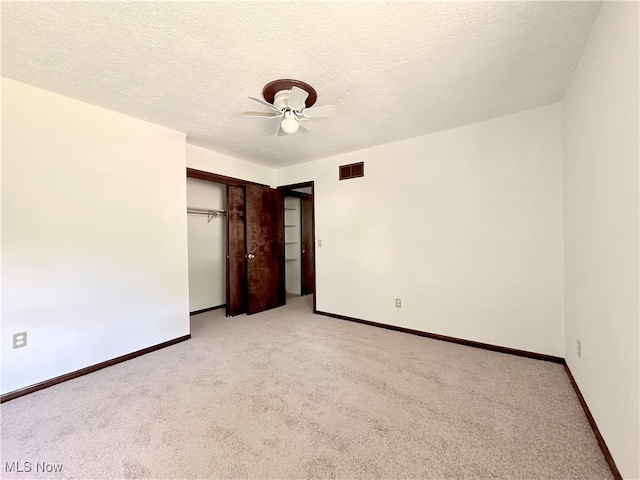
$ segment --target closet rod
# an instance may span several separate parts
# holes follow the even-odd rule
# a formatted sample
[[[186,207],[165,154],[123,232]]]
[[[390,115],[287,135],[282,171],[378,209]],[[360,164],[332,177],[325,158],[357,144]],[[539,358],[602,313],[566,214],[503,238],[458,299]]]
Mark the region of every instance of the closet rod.
[[[226,211],[220,210],[216,210],[206,209],[191,207],[187,207],[187,213],[207,215],[209,224],[214,217],[226,217]]]

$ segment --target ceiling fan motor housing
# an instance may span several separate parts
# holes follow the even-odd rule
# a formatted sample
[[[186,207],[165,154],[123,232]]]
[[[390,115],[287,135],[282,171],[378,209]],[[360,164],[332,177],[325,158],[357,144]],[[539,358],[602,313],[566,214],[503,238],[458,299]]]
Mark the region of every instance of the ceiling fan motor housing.
[[[277,92],[274,96],[273,105],[274,105],[281,110],[287,108],[288,106],[291,90],[282,90]]]
[[[289,94],[294,86],[306,91],[309,95],[305,101],[305,108],[308,108],[315,104],[317,97],[317,93],[313,87],[307,83],[299,80],[289,79],[279,79],[266,84],[262,91],[263,97],[266,101],[275,105],[279,108],[283,108],[276,104],[275,97],[282,92]],[[283,105],[286,106],[287,102]]]

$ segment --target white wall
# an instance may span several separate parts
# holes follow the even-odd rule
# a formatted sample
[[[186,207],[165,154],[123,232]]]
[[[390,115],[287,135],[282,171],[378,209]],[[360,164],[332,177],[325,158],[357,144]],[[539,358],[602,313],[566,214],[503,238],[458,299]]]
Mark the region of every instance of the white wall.
[[[5,78],[2,79],[2,392],[5,393],[159,343],[189,334],[185,178],[185,139],[183,134]],[[28,331],[28,347],[13,350],[11,344],[13,332]]]
[[[560,356],[564,355],[563,322],[562,169],[561,105],[553,105],[438,133],[277,170],[277,185],[315,180],[316,236],[324,245],[316,248],[317,308],[322,311],[503,346]],[[365,161],[365,177],[339,182],[338,165]],[[402,298],[402,309],[394,308],[394,298]]]
[[[207,215],[197,214],[188,214],[187,218],[188,232],[189,288],[189,309],[192,312],[226,304],[226,219],[222,217],[213,217],[210,222]],[[226,210],[226,186],[219,184],[192,178],[187,178],[187,206],[194,208],[201,208],[213,210]]]
[[[192,145],[187,144],[186,149],[186,157],[187,167],[227,176],[239,179],[263,184],[271,186],[275,186],[275,170],[268,167],[255,164],[213,151]]]
[[[640,478],[639,405],[639,162],[639,12],[638,3],[604,2],[563,99],[563,116],[565,159],[564,171],[565,215],[565,286],[566,360],[623,477],[630,479]],[[576,352],[576,339],[581,340],[582,354],[578,359]]]

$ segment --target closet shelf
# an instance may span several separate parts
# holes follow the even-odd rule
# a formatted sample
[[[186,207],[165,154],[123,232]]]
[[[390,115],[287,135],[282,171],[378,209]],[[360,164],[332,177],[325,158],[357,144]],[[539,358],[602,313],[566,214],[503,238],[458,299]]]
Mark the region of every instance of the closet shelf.
[[[296,261],[299,259],[295,258],[287,258],[284,260],[289,261]]]
[[[292,241],[294,242],[283,242],[286,244],[295,244],[299,243],[296,241]]]
[[[295,227],[299,225],[292,224],[290,225],[283,225],[286,227]]]
[[[284,210],[294,211],[298,209],[295,208],[285,207]]]

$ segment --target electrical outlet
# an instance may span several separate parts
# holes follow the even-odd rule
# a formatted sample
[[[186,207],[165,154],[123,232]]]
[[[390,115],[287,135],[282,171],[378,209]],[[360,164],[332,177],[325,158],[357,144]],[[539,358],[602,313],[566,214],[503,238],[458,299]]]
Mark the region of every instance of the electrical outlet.
[[[318,247],[322,247],[322,239],[318,239]]]
[[[401,300],[400,298],[396,298],[395,301],[395,307],[397,308],[401,308]]]
[[[581,357],[581,344],[580,340],[576,340],[576,353],[578,357]]]
[[[24,347],[27,345],[27,333],[25,332],[19,332],[21,333],[17,333],[13,334],[13,349]]]

